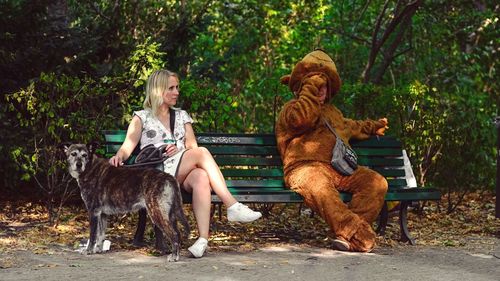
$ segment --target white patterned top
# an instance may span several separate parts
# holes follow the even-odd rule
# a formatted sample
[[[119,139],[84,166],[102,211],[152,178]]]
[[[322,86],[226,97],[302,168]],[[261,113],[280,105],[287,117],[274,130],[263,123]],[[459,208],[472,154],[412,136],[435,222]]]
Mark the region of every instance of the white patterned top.
[[[175,123],[173,137],[169,127],[167,128],[148,110],[135,111],[134,114],[140,118],[142,122],[142,130],[140,144],[141,149],[150,144],[157,146],[164,144],[164,140],[173,139],[176,141],[176,145],[179,150],[185,149],[185,129],[184,125],[187,123],[193,123],[193,120],[185,110],[175,109]]]

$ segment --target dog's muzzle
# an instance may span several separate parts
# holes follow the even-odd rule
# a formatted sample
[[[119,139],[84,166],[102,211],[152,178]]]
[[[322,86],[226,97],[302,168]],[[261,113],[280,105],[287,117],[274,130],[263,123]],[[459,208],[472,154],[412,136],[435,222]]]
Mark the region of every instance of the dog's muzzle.
[[[78,174],[82,173],[85,169],[85,165],[83,160],[81,159],[79,160],[77,160],[74,164],[74,172],[78,173]]]

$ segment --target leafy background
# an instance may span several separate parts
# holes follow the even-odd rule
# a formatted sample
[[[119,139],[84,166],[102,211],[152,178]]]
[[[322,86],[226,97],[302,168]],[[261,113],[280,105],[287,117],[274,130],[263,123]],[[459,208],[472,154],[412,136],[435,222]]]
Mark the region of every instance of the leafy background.
[[[296,62],[314,48],[322,48],[334,58],[343,81],[341,93],[332,101],[349,117],[356,119],[388,117],[390,125],[389,133],[403,140],[412,162],[420,185],[439,187],[446,195],[458,192],[458,196],[446,196],[446,212],[453,212],[470,191],[492,191],[495,184],[496,131],[493,122],[500,104],[498,77],[499,40],[498,16],[500,7],[496,1],[447,1],[443,0],[355,1],[211,0],[175,1],[133,0],[127,1],[53,0],[2,0],[0,4],[0,122],[2,137],[0,144],[1,181],[0,194],[8,198],[26,198],[43,202],[49,212],[49,220],[56,224],[64,204],[78,199],[75,182],[66,176],[56,146],[64,141],[102,140],[101,129],[126,128],[133,109],[141,106],[145,80],[154,69],[167,68],[181,75],[181,99],[178,105],[192,114],[196,121],[195,131],[242,132],[272,132],[277,112],[292,96],[287,88],[279,84],[279,77],[290,72]]]

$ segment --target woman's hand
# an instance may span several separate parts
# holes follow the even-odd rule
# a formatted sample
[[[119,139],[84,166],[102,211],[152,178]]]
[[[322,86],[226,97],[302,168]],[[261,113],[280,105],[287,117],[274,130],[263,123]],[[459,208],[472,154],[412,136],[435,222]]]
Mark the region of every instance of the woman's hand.
[[[381,136],[385,135],[385,130],[389,128],[387,125],[388,125],[388,121],[386,117],[379,119],[378,121],[382,123],[383,126],[376,130],[375,134]]]
[[[109,159],[109,163],[113,166],[117,167],[123,165],[123,159],[119,156],[115,155],[113,156]]]
[[[165,149],[165,150],[164,154],[169,157],[170,157],[177,153],[178,151],[178,149],[176,145],[174,144],[168,144]]]

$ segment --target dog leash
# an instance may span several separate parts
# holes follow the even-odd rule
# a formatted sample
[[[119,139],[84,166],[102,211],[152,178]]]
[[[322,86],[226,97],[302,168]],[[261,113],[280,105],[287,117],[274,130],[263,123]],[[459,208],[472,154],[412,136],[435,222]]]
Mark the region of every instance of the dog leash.
[[[124,164],[123,167],[137,167],[150,166],[155,165],[161,163],[169,157],[164,155],[167,144],[164,144],[156,148],[152,143],[142,149],[135,159],[134,164]]]
[[[163,144],[157,147],[151,144],[142,149],[136,158],[133,164],[126,164],[122,166],[127,167],[137,167],[150,166],[162,163],[169,157],[164,154],[167,144]],[[169,111],[170,115],[170,127],[171,133],[173,136],[175,124],[175,111],[171,107]]]

